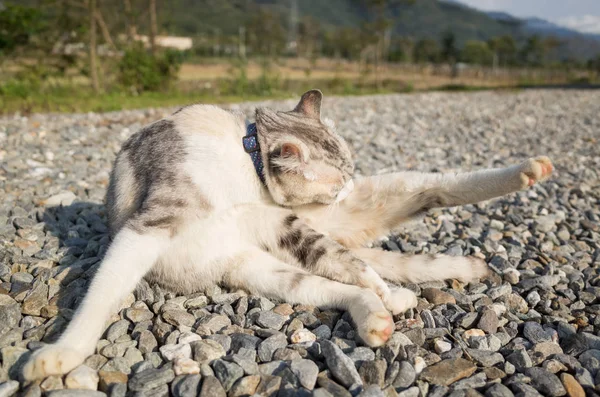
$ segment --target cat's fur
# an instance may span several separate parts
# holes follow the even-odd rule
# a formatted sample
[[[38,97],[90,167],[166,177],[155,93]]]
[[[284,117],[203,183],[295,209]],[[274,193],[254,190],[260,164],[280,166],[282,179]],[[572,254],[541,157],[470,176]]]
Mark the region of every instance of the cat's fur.
[[[434,174],[407,172],[355,179],[355,188],[345,200],[334,203],[341,189],[350,184],[353,168],[350,152],[340,136],[320,119],[321,92],[314,90],[305,94],[292,112],[277,112],[261,107],[255,112],[267,187],[262,184],[241,142],[247,128],[243,116],[211,106],[193,105],[181,109],[169,117],[151,124],[129,138],[116,159],[107,196],[108,213],[113,241],[81,305],[59,341],[36,351],[24,368],[24,379],[36,379],[68,372],[93,353],[109,316],[145,275],[177,292],[190,293],[218,283],[228,287],[297,303],[348,310],[356,324],[359,336],[370,346],[380,346],[389,339],[394,325],[390,312],[396,314],[415,306],[418,300],[413,292],[400,288],[392,289],[382,280],[418,282],[453,278],[471,280],[485,275],[487,268],[483,261],[473,257],[409,256],[363,247],[367,242],[387,234],[401,223],[430,208],[454,206],[490,199],[525,188],[550,175],[553,166],[545,156],[531,159],[518,166],[459,174]]]

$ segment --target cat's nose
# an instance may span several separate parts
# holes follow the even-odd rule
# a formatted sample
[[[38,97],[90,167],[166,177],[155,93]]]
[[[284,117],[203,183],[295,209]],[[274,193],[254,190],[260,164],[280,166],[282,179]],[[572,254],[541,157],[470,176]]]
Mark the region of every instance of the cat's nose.
[[[351,193],[354,188],[354,183],[352,179],[350,179],[344,186],[340,191],[337,196],[335,202],[340,202],[346,198]]]

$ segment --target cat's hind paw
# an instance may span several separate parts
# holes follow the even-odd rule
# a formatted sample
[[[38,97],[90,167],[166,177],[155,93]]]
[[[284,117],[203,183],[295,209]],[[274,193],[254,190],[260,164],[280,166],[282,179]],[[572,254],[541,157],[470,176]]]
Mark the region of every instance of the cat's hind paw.
[[[387,309],[390,310],[393,315],[397,315],[417,306],[418,303],[416,294],[410,290],[403,288],[395,288],[397,289],[392,289],[388,297],[383,301]]]
[[[85,355],[79,351],[71,348],[59,345],[48,345],[33,353],[28,362],[24,365],[22,373],[23,379],[27,381],[31,381],[45,378],[52,375],[61,375],[70,371],[82,363],[85,359]]]
[[[521,164],[520,173],[522,188],[525,188],[533,185],[537,182],[547,179],[552,173],[554,168],[550,159],[544,155],[539,157],[531,158]]]
[[[485,278],[490,274],[490,269],[485,261],[479,258],[472,256],[467,256],[469,257],[460,258],[466,261],[465,271],[462,275],[458,275],[456,278],[461,281],[466,283],[467,282],[478,280]]]

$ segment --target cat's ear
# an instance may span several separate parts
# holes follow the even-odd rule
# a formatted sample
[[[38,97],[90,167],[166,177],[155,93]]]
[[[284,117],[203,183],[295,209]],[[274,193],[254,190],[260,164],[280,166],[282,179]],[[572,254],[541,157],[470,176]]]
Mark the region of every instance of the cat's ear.
[[[307,92],[303,94],[299,103],[294,109],[295,112],[301,113],[306,116],[320,121],[321,104],[323,96],[322,91],[314,89]]]
[[[284,143],[281,147],[281,156],[284,157],[296,157],[301,158],[300,148],[292,143]]]

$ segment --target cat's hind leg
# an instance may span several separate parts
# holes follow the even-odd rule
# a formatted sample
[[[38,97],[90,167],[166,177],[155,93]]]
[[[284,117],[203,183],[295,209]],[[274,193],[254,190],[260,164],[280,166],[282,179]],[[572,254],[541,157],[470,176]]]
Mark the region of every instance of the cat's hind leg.
[[[383,278],[393,283],[406,282],[417,283],[429,281],[456,279],[466,282],[482,278],[490,272],[484,260],[474,257],[449,256],[440,254],[424,255],[406,255],[395,252],[384,251],[379,249],[358,248],[350,250],[354,255],[367,263]]]
[[[262,246],[270,247],[270,251],[275,256],[288,263],[292,263],[313,274],[343,283],[355,285],[373,290],[381,299],[387,308],[394,314],[399,314],[417,305],[416,295],[410,290],[398,288],[392,291],[379,275],[364,261],[352,254],[352,252],[335,241],[309,227],[305,222],[287,211],[275,210],[266,208],[273,223],[269,228],[278,231],[277,235],[261,239]],[[252,236],[259,236],[260,231],[257,230]]]
[[[255,294],[284,300],[291,303],[296,303],[347,310],[350,314],[356,325],[359,335],[365,343],[374,347],[383,345],[393,333],[394,325],[392,318],[380,299],[372,290],[338,282],[312,274],[300,268],[284,263],[270,254],[258,249],[252,249],[243,254],[244,259],[226,273],[223,281],[228,287],[245,289]]]
[[[132,292],[137,284],[153,265],[161,253],[169,245],[169,237],[161,231],[154,231],[141,234],[127,227],[117,234],[97,272],[85,297],[65,331],[57,342],[46,346],[35,352],[23,368],[23,379],[28,380],[41,379],[51,375],[60,375],[68,372],[82,363],[87,356],[94,353],[95,347],[105,328],[105,322],[126,296]]]

